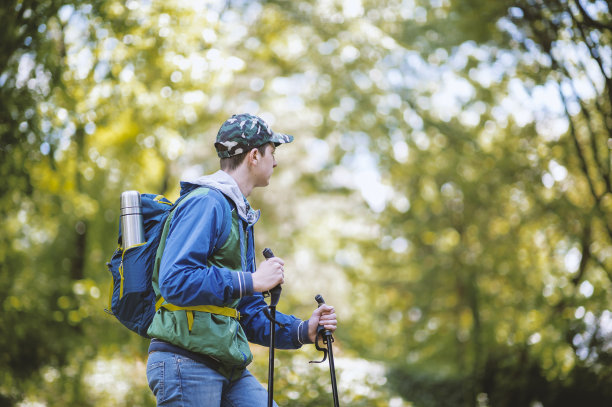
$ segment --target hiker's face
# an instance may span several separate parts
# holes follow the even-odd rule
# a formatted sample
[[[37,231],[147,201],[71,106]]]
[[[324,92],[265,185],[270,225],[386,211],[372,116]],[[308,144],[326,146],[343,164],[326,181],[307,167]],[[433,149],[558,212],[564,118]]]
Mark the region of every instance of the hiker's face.
[[[271,143],[266,146],[265,154],[263,156],[257,152],[257,164],[253,167],[254,171],[254,175],[256,178],[256,186],[267,186],[274,169],[277,165],[274,154],[276,147]]]

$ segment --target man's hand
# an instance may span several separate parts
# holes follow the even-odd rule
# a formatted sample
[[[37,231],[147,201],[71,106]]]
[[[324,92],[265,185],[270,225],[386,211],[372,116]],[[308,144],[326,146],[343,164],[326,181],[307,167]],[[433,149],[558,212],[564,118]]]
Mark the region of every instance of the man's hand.
[[[335,312],[334,307],[326,304],[323,304],[318,308],[314,311],[308,323],[308,333],[309,339],[313,342],[315,342],[317,334],[317,329],[320,324],[326,329],[331,331],[335,331],[337,327],[337,320]]]
[[[281,258],[273,257],[266,260],[261,263],[256,271],[252,276],[253,282],[253,288],[255,292],[263,292],[268,291],[280,284],[284,283],[284,262]]]

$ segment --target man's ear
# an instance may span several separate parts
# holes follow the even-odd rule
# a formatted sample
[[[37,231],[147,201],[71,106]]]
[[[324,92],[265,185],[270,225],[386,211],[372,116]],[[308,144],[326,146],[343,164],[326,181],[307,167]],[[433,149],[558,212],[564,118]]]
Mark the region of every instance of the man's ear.
[[[247,154],[247,159],[249,164],[252,165],[256,165],[260,158],[260,156],[259,152],[257,148],[252,148]]]

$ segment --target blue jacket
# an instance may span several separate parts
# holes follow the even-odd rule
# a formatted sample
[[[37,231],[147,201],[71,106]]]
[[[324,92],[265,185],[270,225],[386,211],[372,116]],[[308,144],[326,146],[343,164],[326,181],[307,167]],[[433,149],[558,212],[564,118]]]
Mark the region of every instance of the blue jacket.
[[[252,274],[256,269],[253,229],[259,217],[259,211],[252,210],[232,177],[222,171],[203,177],[191,183],[181,182],[181,196],[202,187],[208,192],[196,194],[184,200],[177,208],[172,219],[159,269],[159,276],[153,275],[154,286],[168,303],[181,307],[208,305],[236,308],[240,313],[239,325],[230,318],[198,312],[191,330],[185,330],[184,311],[159,310],[149,329],[149,335],[171,345],[213,358],[232,371],[246,367],[252,358],[246,341],[268,346],[270,339],[270,322],[262,311],[267,306],[261,293],[253,291]],[[277,312],[276,317],[285,327],[276,329],[276,347],[283,349],[296,349],[309,342],[307,337],[308,323],[295,317]],[[219,331],[219,324],[226,326]]]

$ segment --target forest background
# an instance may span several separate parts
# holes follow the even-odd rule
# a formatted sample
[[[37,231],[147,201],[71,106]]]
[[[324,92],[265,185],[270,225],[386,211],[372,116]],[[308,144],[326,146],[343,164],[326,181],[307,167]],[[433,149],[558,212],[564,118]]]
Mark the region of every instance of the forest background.
[[[110,275],[104,265],[116,247],[120,191],[131,189],[177,198],[179,180],[215,171],[219,165],[211,144],[221,123],[233,113],[248,112],[260,115],[276,130],[295,135],[295,143],[277,150],[279,165],[268,189],[254,191],[252,204],[263,211],[256,238],[258,252],[268,245],[287,262],[288,277],[278,310],[307,318],[318,292],[336,307],[340,322],[335,344],[342,405],[358,406],[545,406],[610,405],[612,401],[612,191],[610,150],[612,146],[612,7],[609,0],[332,0],[310,1],[6,0],[0,14],[0,406],[153,406],[145,375],[147,341],[123,328],[105,312]],[[307,365],[321,356],[310,346],[295,352],[277,351],[275,396],[280,406],[331,406],[327,367]],[[257,347],[253,372],[266,384],[267,349]]]

